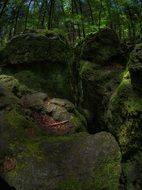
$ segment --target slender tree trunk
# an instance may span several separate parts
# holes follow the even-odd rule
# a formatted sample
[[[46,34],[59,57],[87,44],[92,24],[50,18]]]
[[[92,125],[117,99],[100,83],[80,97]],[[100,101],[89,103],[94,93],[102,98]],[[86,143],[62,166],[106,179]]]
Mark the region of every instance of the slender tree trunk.
[[[14,14],[15,18],[14,31],[14,36],[17,32],[17,28],[19,15],[21,9],[23,4],[23,1],[21,1],[21,3],[17,8],[15,12],[15,16]]]
[[[78,28],[78,32],[76,37],[79,36],[77,37],[81,38],[81,33],[80,24],[78,22],[77,26]],[[74,6],[77,16],[79,14],[78,7],[76,0],[74,0]]]
[[[102,0],[100,0],[100,6],[98,20],[98,27],[100,31],[101,26],[101,22],[102,10],[103,6],[102,5]]]
[[[135,33],[136,35],[135,30],[135,25],[133,20],[133,16],[129,7],[129,5],[127,8],[130,21],[130,25],[131,25],[130,29],[131,31],[132,37],[135,37]]]
[[[110,0],[106,0],[107,9],[109,18],[108,17],[109,22],[109,26],[112,30],[113,28],[113,23],[112,19],[111,6]]]
[[[87,0],[88,5],[89,7],[91,19],[92,24],[94,24],[94,19],[92,7],[90,1],[91,0]]]
[[[86,35],[85,30],[84,24],[83,13],[81,1],[82,0],[78,0],[79,6],[81,17],[81,23],[82,27],[83,37],[85,38]]]
[[[40,24],[40,28],[43,28],[41,29],[45,28],[45,19],[46,13],[48,10],[48,5],[47,0],[43,0],[43,3],[42,4],[40,18],[41,16],[40,20],[41,20]]]
[[[48,24],[48,29],[49,31],[52,27],[53,11],[54,9],[55,0],[51,0],[50,3],[49,13]]]
[[[25,29],[24,30],[28,29],[27,28],[28,19],[29,11],[32,1],[33,0],[30,0],[29,3],[27,10],[27,12],[25,20]]]
[[[17,27],[19,14],[19,9],[18,9],[15,16],[17,16],[15,18],[14,31],[14,35],[15,35],[17,31]]]
[[[4,4],[1,10],[0,15],[0,19],[4,13],[4,12],[9,0],[5,0],[4,3]]]
[[[72,39],[72,43],[74,43],[75,39],[75,33],[74,26],[74,22],[72,20],[71,25],[71,29]],[[73,17],[74,14],[74,0],[71,0],[71,11]]]
[[[67,29],[69,41],[71,42],[70,33],[69,35],[70,32],[68,23],[66,23],[66,19],[65,21],[66,16],[64,8],[63,1],[61,0],[61,8],[63,15],[65,28]]]

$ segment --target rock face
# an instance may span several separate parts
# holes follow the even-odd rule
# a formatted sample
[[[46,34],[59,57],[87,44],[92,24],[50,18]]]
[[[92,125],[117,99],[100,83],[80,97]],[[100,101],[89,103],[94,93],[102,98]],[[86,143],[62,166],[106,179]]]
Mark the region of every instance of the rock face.
[[[32,86],[32,88],[36,88],[37,91],[42,89],[47,92],[52,96],[62,98],[71,98],[70,81],[70,77],[69,60],[71,53],[69,46],[66,40],[62,36],[55,34],[51,34],[41,35],[34,33],[25,33],[27,34],[22,34],[14,37],[0,53],[0,64],[4,66],[13,72],[17,78],[28,85]]]
[[[81,60],[77,64],[78,73],[79,77],[78,83],[79,95],[80,99],[79,101],[82,106],[90,111],[90,116],[92,119],[89,129],[92,134],[97,131],[106,130],[104,119],[104,113],[108,103],[110,97],[118,86],[120,82],[120,75],[124,68],[123,64],[119,62],[123,57],[120,46],[120,43],[118,37],[115,32],[110,29],[106,28],[101,30],[102,31],[90,35],[84,40],[80,46],[80,54]],[[76,48],[79,49],[79,46]],[[119,59],[118,57],[119,54]]]
[[[128,158],[134,155],[137,151],[141,150],[141,141],[142,135],[141,137],[142,132],[141,125],[142,119],[141,121],[142,111],[142,98],[134,91],[132,86],[131,84],[131,80],[129,72],[125,72],[121,83],[117,89],[112,96],[109,103],[107,114],[106,113],[108,127],[111,132],[117,137],[121,147],[121,149],[124,155]]]
[[[123,77],[121,83],[116,90],[112,96],[111,96],[106,114],[106,122],[110,132],[118,139],[119,144],[121,148],[123,160],[124,171],[125,177],[126,175],[128,189],[141,189],[141,182],[140,177],[142,174],[141,169],[137,169],[142,165],[141,155],[142,149],[142,140],[141,142],[142,136],[142,130],[141,126],[142,120],[142,99],[140,94],[135,91],[133,87],[133,83],[131,83],[131,80],[129,71],[127,70],[123,75]]]
[[[107,66],[101,66],[91,62],[85,61],[81,61],[80,64],[80,69],[79,71],[81,80],[80,84],[81,88],[81,97],[80,101],[83,107],[89,110],[92,116],[94,126],[91,127],[91,132],[98,130],[103,130],[106,128],[102,128],[105,126],[104,121],[104,113],[109,101],[110,96],[111,96],[119,84],[120,82],[120,75],[123,70],[123,66],[119,64],[114,64],[114,63],[106,67]]]
[[[142,152],[142,130],[141,126],[142,120],[142,108],[141,85],[142,63],[141,59],[142,59],[141,53],[142,45],[138,43],[130,55],[130,58],[128,62],[128,69],[124,73],[120,84],[112,96],[111,96],[106,114],[106,122],[110,132],[117,138],[121,148],[123,160],[123,168],[125,176],[127,180],[127,190],[131,189],[133,190],[137,189],[141,189],[142,185],[141,181],[142,173],[141,169],[142,162],[141,158]]]
[[[127,180],[127,184],[126,186],[128,190],[138,190],[136,189],[140,190],[142,186],[142,179],[141,181],[142,177],[142,152],[140,152],[136,154],[135,155],[131,160],[127,160],[125,164],[124,162],[122,165],[124,173],[125,171],[125,176]]]
[[[5,179],[9,184],[14,186],[18,190],[33,190],[33,188],[36,190],[48,190],[46,189],[55,190],[67,190],[65,189],[71,190],[75,189],[90,190],[94,189],[99,190],[107,189],[112,190],[118,190],[119,186],[119,179],[121,170],[120,163],[121,158],[120,153],[119,147],[114,139],[110,133],[102,132],[95,135],[91,136],[85,133],[81,133],[68,137],[49,137],[47,138],[39,137],[35,139],[31,142],[26,141],[22,146],[21,144],[23,150],[17,154],[16,158],[17,162],[15,169],[5,174]]]
[[[34,33],[26,33],[13,37],[11,40],[7,45],[6,48],[3,49],[1,53],[1,63],[3,64],[22,65],[26,65],[45,63],[43,64],[47,65],[51,63],[55,63],[62,64],[67,63],[68,59],[68,57],[70,54],[70,50],[69,46],[66,41],[63,37],[55,34],[51,34],[41,35]]]
[[[81,56],[84,60],[88,60],[89,61],[94,62],[97,64],[105,64],[112,59],[120,54],[121,51],[120,44],[118,37],[114,31],[108,28],[104,29],[103,28],[100,32],[93,34],[89,35],[84,41],[82,45],[82,47],[81,52],[82,52]]]
[[[142,84],[141,86],[142,80],[142,44],[137,44],[131,54],[130,57],[129,61],[128,66],[130,73],[131,77],[131,81],[134,89],[140,92],[142,91]]]

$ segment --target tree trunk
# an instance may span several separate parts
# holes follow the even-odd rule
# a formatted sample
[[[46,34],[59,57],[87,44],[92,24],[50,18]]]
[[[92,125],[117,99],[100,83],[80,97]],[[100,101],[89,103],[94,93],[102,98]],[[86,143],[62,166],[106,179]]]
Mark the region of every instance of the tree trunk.
[[[100,31],[101,25],[101,21],[102,9],[102,0],[100,2],[100,6],[98,19],[98,27]]]
[[[0,13],[0,19],[4,13],[4,11],[7,5],[9,0],[5,0],[4,4]]]
[[[131,27],[130,28],[132,36],[133,37],[135,37],[135,33],[136,35],[135,30],[135,25],[133,20],[133,16],[129,7],[129,5],[127,8],[128,12],[129,20],[130,18],[130,23]]]
[[[52,27],[53,11],[54,9],[55,0],[51,0],[50,3],[49,12],[49,16],[48,20],[49,18],[48,23],[48,29],[49,31]]]
[[[27,28],[27,24],[28,20],[29,11],[32,1],[33,0],[30,0],[29,3],[27,10],[27,12],[25,20],[25,29],[24,30],[28,29]]]
[[[82,7],[81,0],[78,0],[79,6],[81,17],[81,22],[83,35],[84,39],[86,35],[85,32],[84,21],[83,16],[83,12]]]
[[[88,5],[89,7],[91,19],[92,24],[94,24],[94,22],[93,12],[90,1],[91,0],[87,0]]]

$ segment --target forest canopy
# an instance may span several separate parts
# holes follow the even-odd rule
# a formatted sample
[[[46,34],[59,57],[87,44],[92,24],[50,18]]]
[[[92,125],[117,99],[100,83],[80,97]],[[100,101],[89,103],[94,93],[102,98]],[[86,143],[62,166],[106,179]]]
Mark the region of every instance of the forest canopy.
[[[121,39],[134,39],[139,38],[142,30],[142,0],[0,0],[0,37],[1,45],[5,43],[8,39],[15,35],[25,31],[33,31],[43,29],[47,30],[51,30],[62,33],[72,42],[74,42],[76,38],[84,38],[88,33],[95,32],[101,29],[101,28],[108,27],[116,31]]]

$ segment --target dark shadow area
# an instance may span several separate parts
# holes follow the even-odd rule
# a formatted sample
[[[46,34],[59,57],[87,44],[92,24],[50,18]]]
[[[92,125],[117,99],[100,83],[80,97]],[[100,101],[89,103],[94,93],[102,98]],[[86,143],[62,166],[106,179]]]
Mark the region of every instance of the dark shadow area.
[[[17,190],[15,188],[11,186],[0,176],[0,189],[3,190]]]

